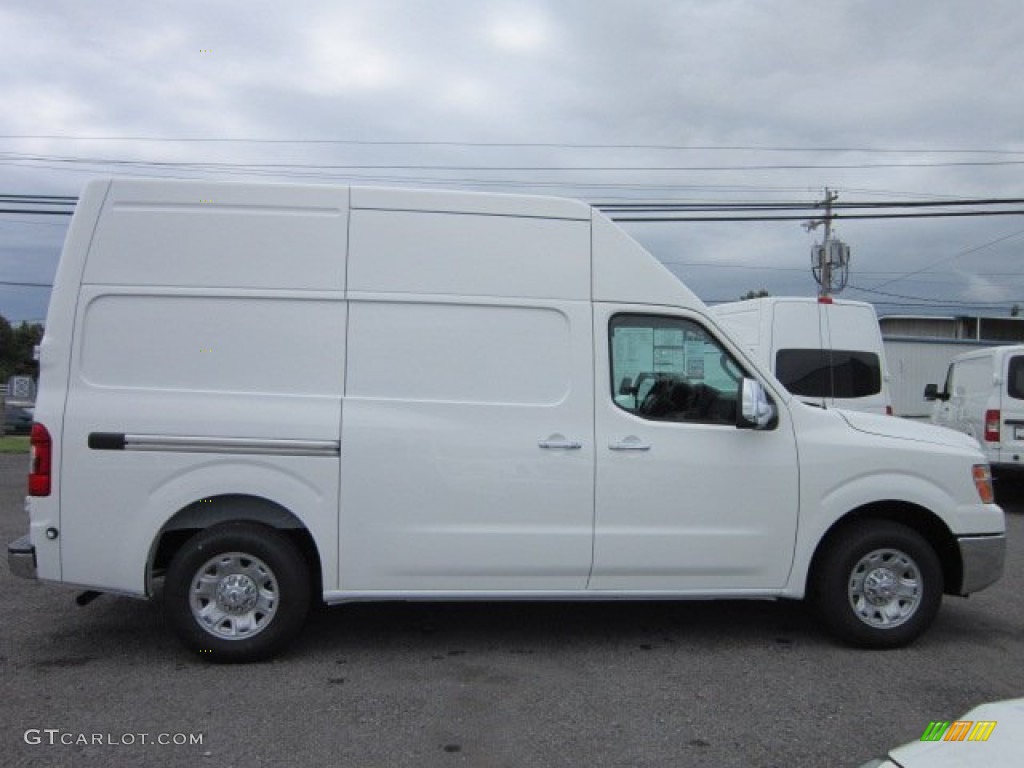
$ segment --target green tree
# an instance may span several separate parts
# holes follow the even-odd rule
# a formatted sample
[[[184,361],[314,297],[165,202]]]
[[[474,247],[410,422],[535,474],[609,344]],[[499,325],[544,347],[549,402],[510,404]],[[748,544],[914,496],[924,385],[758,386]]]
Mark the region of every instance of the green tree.
[[[15,374],[38,376],[38,363],[34,358],[35,347],[40,344],[43,336],[43,326],[39,324],[30,324],[23,321],[14,331],[14,343],[16,352],[17,368]]]
[[[9,322],[0,314],[0,384],[5,384],[10,375],[12,375],[16,357],[14,338],[14,332]]]
[[[12,375],[38,375],[38,363],[33,359],[35,346],[41,342],[44,327],[38,324],[30,324],[23,322],[17,327],[12,327],[8,320],[0,314],[0,384],[5,384]]]

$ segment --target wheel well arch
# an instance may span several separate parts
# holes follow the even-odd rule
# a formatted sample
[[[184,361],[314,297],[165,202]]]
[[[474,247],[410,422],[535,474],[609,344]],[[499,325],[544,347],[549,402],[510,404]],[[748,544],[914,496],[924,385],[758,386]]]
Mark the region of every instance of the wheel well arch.
[[[322,591],[322,565],[320,555],[311,532],[296,515],[280,504],[264,497],[244,494],[223,494],[196,500],[177,511],[161,528],[152,545],[147,562],[147,593],[152,594],[152,581],[164,573],[175,555],[188,540],[201,531],[226,523],[248,522],[276,529],[287,535],[299,548],[310,572],[311,588]]]
[[[926,508],[906,501],[889,500],[869,503],[851,511],[832,524],[818,543],[808,571],[806,589],[811,591],[823,559],[834,542],[851,526],[867,520],[884,520],[902,524],[920,534],[932,547],[941,565],[945,594],[958,594],[963,574],[962,562],[956,538],[946,524],[936,515]]]

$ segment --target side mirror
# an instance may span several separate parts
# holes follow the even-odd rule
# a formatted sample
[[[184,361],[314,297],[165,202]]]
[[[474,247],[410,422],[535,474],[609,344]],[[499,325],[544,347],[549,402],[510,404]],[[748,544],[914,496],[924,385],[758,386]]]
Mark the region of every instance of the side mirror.
[[[950,399],[950,395],[943,391],[939,391],[936,384],[927,384],[924,393],[924,399],[928,401],[933,401],[937,400],[945,402]]]
[[[737,416],[737,428],[761,430],[768,428],[774,420],[776,416],[775,408],[769,400],[766,392],[760,382],[753,379],[745,378],[741,380],[739,396],[740,406]]]
[[[621,383],[618,392],[619,395],[635,395],[636,391],[633,386],[633,381],[631,377],[625,377]]]

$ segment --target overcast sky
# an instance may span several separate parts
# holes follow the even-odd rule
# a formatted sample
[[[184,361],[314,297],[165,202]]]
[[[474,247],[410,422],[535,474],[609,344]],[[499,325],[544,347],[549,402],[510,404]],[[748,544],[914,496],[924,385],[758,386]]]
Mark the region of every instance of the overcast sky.
[[[627,199],[694,202],[815,202],[829,186],[843,202],[1024,197],[1024,7],[1019,0],[796,1],[746,0],[338,0],[330,2],[6,0],[0,4],[0,194],[76,194],[89,178],[115,175],[425,186],[564,195],[601,203]],[[850,286],[841,296],[875,301],[880,313],[1003,314],[1024,297],[1024,215],[991,217],[839,221],[836,232],[852,249]],[[814,295],[809,249],[822,234],[790,222],[629,224],[626,229],[707,301],[733,300],[752,288],[777,295]],[[66,218],[0,214],[0,282],[51,282],[67,223]],[[48,289],[0,284],[0,313],[14,320],[44,318]]]

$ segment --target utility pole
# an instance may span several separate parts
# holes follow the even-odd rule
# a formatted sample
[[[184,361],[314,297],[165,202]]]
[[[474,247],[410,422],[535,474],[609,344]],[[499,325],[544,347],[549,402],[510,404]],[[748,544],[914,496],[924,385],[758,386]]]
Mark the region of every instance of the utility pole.
[[[813,245],[812,250],[812,273],[819,285],[819,300],[828,300],[830,293],[840,293],[847,284],[850,247],[832,236],[833,204],[838,198],[838,194],[825,187],[825,200],[815,206],[824,207],[825,213],[822,218],[809,221],[804,224],[805,229],[809,232],[823,225],[824,229],[823,243]]]
[[[825,215],[823,220],[824,232],[823,242],[825,247],[819,250],[819,266],[821,273],[821,283],[819,287],[819,296],[824,297],[829,295],[832,279],[832,265],[828,255],[828,244],[831,238],[832,205],[838,198],[838,194],[831,191],[826,186],[824,203],[825,209]]]

